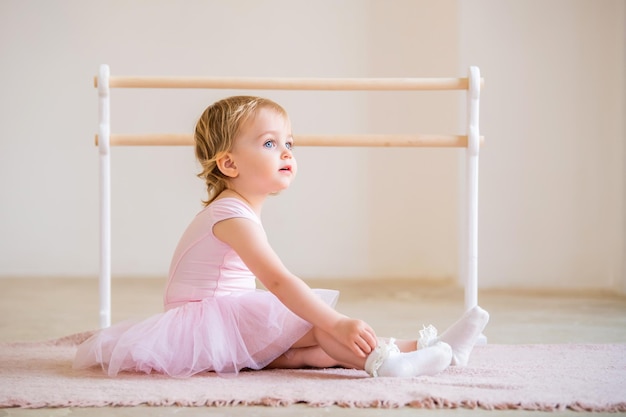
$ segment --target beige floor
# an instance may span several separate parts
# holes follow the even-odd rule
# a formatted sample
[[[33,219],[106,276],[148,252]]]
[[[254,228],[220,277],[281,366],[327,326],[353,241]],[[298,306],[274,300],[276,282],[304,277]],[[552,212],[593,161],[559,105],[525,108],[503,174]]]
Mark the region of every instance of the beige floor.
[[[491,313],[492,318],[485,333],[490,343],[518,344],[523,343],[626,343],[626,297],[601,292],[559,294],[547,292],[482,290],[479,296],[479,303]],[[88,279],[0,279],[0,341],[39,340],[59,337],[73,333],[96,328],[98,324],[97,303],[97,281]],[[442,329],[453,322],[462,311],[463,294],[461,290],[452,285],[413,281],[318,281],[311,281],[312,286],[339,289],[342,294],[338,307],[343,312],[367,320],[381,335],[412,339],[423,323],[431,323]],[[213,408],[151,407],[25,410],[21,409],[0,409],[0,416],[174,416],[329,416],[390,416],[429,415],[432,411],[407,408],[386,410],[370,409],[315,408],[299,405],[282,408],[248,407]],[[143,317],[160,311],[163,279],[118,279],[113,281],[113,321],[134,317]],[[530,412],[514,411],[459,410],[435,410],[436,416],[529,415]],[[572,412],[558,415],[580,415]]]

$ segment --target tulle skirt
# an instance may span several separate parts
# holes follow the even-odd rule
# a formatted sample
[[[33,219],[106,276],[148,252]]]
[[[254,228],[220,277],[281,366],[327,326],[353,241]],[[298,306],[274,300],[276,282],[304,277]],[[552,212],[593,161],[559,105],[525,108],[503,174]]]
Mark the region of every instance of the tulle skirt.
[[[143,372],[147,373],[156,372],[175,377],[187,377],[201,372],[212,371],[222,374],[233,374],[243,369],[262,369],[285,352],[311,329],[312,325],[297,316],[285,307],[274,295],[267,291],[257,290],[191,302],[140,321],[126,321],[98,331],[78,347],[73,366],[79,369],[100,365],[110,377],[124,371]],[[331,306],[335,305],[339,295],[338,291],[314,289],[315,293]]]

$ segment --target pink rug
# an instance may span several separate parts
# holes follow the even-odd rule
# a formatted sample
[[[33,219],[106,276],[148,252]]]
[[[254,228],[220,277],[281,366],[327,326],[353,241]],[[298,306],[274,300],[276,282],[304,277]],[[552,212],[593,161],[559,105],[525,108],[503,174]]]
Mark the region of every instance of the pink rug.
[[[241,373],[238,377],[222,378],[209,373],[186,379],[173,379],[162,376],[126,373],[114,379],[104,376],[100,370],[72,371],[71,363],[77,344],[86,337],[86,333],[41,343],[0,343],[0,407],[40,408],[44,407],[127,406],[143,405],[160,406],[220,406],[253,405],[286,406],[297,403],[305,403],[311,406],[371,407],[464,408],[541,410],[626,411],[626,344],[490,345],[476,347],[468,367],[452,368],[437,376],[405,379],[389,378],[368,378],[364,372],[341,369],[315,370],[278,370]]]

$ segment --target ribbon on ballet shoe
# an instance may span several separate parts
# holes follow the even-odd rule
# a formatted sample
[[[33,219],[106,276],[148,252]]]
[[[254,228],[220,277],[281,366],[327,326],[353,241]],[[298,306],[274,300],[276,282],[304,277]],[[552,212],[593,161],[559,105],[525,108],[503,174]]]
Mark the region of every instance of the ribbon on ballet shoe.
[[[419,331],[418,344],[418,349],[422,349],[431,346],[439,341],[437,336],[438,332],[436,328],[432,325],[427,326],[423,326],[423,329]]]
[[[366,361],[365,366],[365,370],[370,376],[374,377],[378,377],[378,370],[387,359],[392,353],[400,353],[399,349],[395,342],[395,338],[391,338],[388,342],[379,341],[377,347],[371,352]]]

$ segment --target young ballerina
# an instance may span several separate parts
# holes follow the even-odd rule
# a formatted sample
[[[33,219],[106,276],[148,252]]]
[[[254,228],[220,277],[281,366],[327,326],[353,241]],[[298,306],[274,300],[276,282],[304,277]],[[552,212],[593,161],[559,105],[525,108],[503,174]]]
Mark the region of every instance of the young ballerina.
[[[111,377],[122,371],[160,372],[175,377],[187,377],[201,372],[212,371],[222,374],[232,374],[244,369],[322,367],[344,367],[365,370],[372,376],[404,377],[437,374],[451,365],[465,365],[473,348],[490,316],[479,307],[472,308],[438,338],[432,325],[421,330],[419,340],[380,339],[366,322],[340,314],[334,309],[338,291],[312,289],[285,267],[268,242],[260,220],[261,210],[267,197],[288,188],[297,172],[290,121],[284,109],[272,101],[257,97],[237,96],[221,100],[208,107],[198,121],[195,131],[195,152],[203,170],[198,176],[206,181],[208,193],[205,208],[196,215],[182,236],[173,256],[164,298],[165,311],[141,321],[127,321],[99,331],[79,346],[74,362],[75,369],[100,365]],[[268,290],[256,290],[255,279],[260,280]]]

